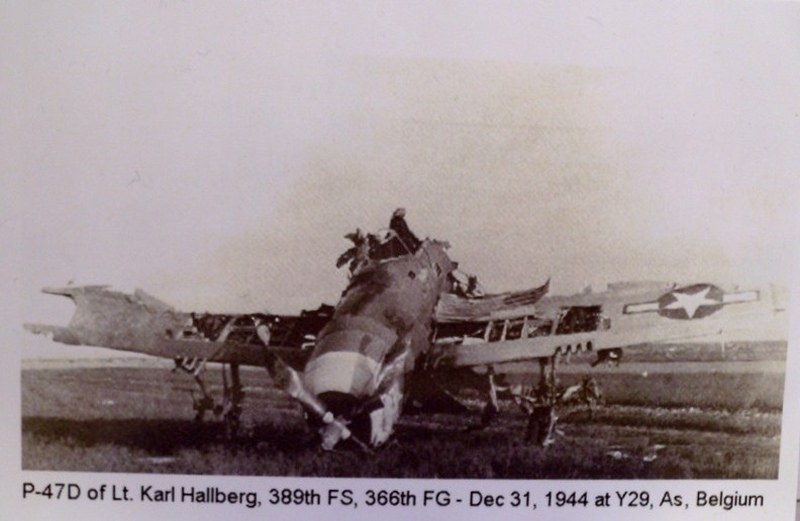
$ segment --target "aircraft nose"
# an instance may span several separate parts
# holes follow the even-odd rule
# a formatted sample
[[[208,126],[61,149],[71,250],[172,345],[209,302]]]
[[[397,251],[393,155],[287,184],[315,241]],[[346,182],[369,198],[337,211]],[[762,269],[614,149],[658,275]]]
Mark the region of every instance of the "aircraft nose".
[[[343,330],[327,335],[320,339],[312,356],[305,367],[304,382],[309,391],[319,396],[325,393],[340,393],[358,398],[368,397],[375,392],[376,378],[382,361],[390,345],[385,339],[371,333],[358,330]]]

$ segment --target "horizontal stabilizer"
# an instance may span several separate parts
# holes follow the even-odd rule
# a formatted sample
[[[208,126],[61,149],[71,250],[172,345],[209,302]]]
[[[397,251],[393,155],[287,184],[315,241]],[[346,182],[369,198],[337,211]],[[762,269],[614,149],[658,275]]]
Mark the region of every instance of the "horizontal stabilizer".
[[[58,288],[47,287],[42,289],[42,293],[48,294],[72,297],[80,293],[102,292],[108,289],[109,285],[87,285],[85,286],[69,286]]]

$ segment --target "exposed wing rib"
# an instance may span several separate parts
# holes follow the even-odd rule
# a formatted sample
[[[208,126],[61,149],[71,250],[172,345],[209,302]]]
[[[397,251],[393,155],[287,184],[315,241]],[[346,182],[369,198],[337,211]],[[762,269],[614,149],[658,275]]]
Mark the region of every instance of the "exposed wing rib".
[[[473,332],[468,329],[444,336],[436,343],[433,356],[434,364],[443,367],[464,367],[522,361],[581,351],[596,351],[648,344],[687,342],[692,343],[744,342],[753,341],[785,341],[788,334],[785,298],[773,287],[767,289],[742,291],[736,288],[725,290],[711,284],[702,283],[682,286],[672,285],[659,289],[632,287],[623,291],[615,288],[601,294],[583,294],[572,297],[550,297],[537,304],[538,313],[548,317],[549,327],[531,326],[533,318],[497,320],[484,326],[478,322],[471,325],[482,326]]]
[[[490,295],[478,298],[468,298],[450,293],[442,295],[437,306],[435,314],[435,321],[442,323],[487,321],[497,319],[528,315],[533,313],[533,305],[548,292],[549,280],[541,286],[527,290]]]

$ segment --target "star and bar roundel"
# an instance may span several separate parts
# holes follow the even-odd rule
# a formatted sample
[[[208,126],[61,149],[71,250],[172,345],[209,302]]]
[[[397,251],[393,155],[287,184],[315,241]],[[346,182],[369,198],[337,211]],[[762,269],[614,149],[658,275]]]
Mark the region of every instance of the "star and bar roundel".
[[[655,312],[664,317],[674,319],[687,320],[704,318],[718,311],[725,305],[759,300],[759,291],[747,291],[727,293],[715,285],[703,283],[674,289],[666,293],[654,301],[638,303],[626,304],[623,309],[624,314]]]

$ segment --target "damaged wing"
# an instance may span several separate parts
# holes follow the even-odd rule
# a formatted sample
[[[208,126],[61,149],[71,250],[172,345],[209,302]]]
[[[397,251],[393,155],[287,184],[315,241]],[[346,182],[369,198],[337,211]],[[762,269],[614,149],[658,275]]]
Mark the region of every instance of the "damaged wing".
[[[331,306],[322,305],[316,310],[304,311],[299,315],[277,315],[265,313],[224,314],[182,312],[140,290],[130,294],[111,290],[106,285],[43,289],[44,293],[69,297],[77,306],[68,327],[42,324],[25,324],[25,329],[35,334],[50,335],[54,341],[66,344],[102,347],[173,359],[201,359],[211,362],[231,363],[262,366],[265,359],[265,350],[278,355],[292,367],[302,368],[310,354],[318,333],[331,317],[333,310]],[[268,333],[263,335],[265,325]]]
[[[496,313],[489,319],[440,323],[431,359],[434,366],[441,368],[472,367],[526,361],[579,352],[595,352],[600,360],[612,350],[621,353],[623,347],[676,342],[705,343],[760,341],[784,341],[788,338],[787,299],[786,292],[778,286],[743,290],[735,286],[723,287],[707,283],[684,285],[673,284],[625,285],[612,285],[604,292],[540,298],[531,314],[508,314]]]
[[[542,285],[528,290],[503,293],[474,298],[468,298],[452,293],[443,294],[438,303],[435,313],[435,320],[439,323],[472,322],[487,321],[514,316],[522,316],[533,313],[533,305],[541,299],[549,290],[549,280]]]

